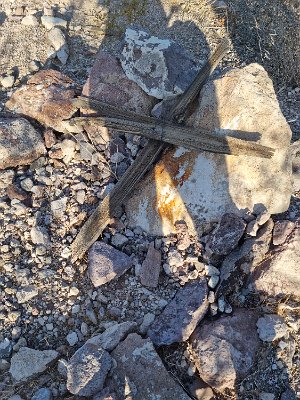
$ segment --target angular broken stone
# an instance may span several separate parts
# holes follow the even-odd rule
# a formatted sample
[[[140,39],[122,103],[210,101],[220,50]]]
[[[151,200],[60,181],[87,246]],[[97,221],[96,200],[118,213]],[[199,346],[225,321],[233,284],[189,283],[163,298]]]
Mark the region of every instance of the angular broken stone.
[[[127,321],[122,323],[113,325],[105,330],[102,334],[94,336],[85,343],[88,344],[93,344],[101,347],[101,348],[110,352],[130,333],[132,333],[136,329],[137,325],[135,322]]]
[[[38,291],[37,287],[34,285],[30,285],[21,288],[17,291],[16,296],[18,303],[21,304],[25,303],[38,295],[39,292]]]
[[[163,311],[154,321],[148,330],[147,334],[155,345],[160,346],[184,341],[188,339],[201,319],[205,316],[208,308],[208,299],[207,301],[208,289],[206,279],[203,277],[198,280],[190,282],[178,290],[172,301],[167,305]]]
[[[126,29],[123,48],[121,58],[121,64],[128,78],[135,82],[147,93],[151,96],[161,99],[171,98],[183,93],[197,74],[197,67],[195,62],[183,48],[174,41],[167,39],[160,39],[154,36],[151,36],[143,30],[130,27]]]
[[[112,353],[112,357],[116,360],[117,366],[114,370],[111,379],[112,387],[121,400],[124,398],[124,393],[130,393],[135,400],[151,400],[155,399],[172,400],[189,400],[190,398],[175,380],[169,375],[162,362],[155,350],[153,345],[149,339],[143,339],[138,335],[132,332],[123,342],[122,341]]]
[[[97,393],[103,388],[104,381],[112,364],[112,360],[108,352],[102,349],[98,346],[90,343],[91,344],[86,344],[77,350],[70,360],[67,367],[67,387],[70,392],[79,396],[91,396]]]
[[[256,312],[245,309],[237,309],[232,316],[222,317],[214,321],[207,321],[198,326],[190,338],[192,356],[200,376],[208,385],[222,392],[226,388],[234,388],[238,381],[246,377],[254,363],[256,353],[259,348],[259,340],[256,328],[256,322],[259,316]]]
[[[127,271],[131,267],[132,263],[131,258],[124,253],[107,244],[103,242],[98,241],[90,248],[88,256],[88,274],[94,286],[98,287],[114,279],[119,277]]]
[[[271,218],[260,230],[256,238],[250,238],[245,240],[241,246],[225,257],[220,270],[220,283],[217,289],[218,297],[222,294],[226,295],[233,292],[237,292],[246,282],[251,271],[253,270],[261,263],[269,249],[272,236],[272,232],[274,224]]]
[[[70,78],[58,71],[54,70],[41,70],[28,80],[27,84],[17,89],[6,103],[8,109],[35,119],[45,126],[50,127],[58,131],[65,132],[65,128],[62,121],[70,118],[76,110],[76,107],[72,104],[72,100],[75,96],[75,84]]]
[[[159,277],[161,266],[161,252],[154,247],[154,242],[150,243],[146,257],[142,264],[142,269],[141,267],[140,275],[141,283],[146,286],[155,288],[158,284]]]
[[[22,165],[27,165],[38,158],[46,152],[42,138],[35,128],[24,118],[0,118],[0,169]]]
[[[208,243],[209,247],[213,253],[220,255],[227,255],[236,247],[244,232],[246,225],[243,219],[232,213],[228,213],[223,215],[217,227],[213,232],[209,239]]]
[[[50,365],[59,357],[59,353],[53,350],[47,350],[41,351],[33,349],[26,347],[21,347],[17,353],[13,355],[9,372],[11,373],[13,380],[17,382],[26,381],[32,378],[38,374],[44,372],[47,368]]]
[[[283,244],[286,240],[293,230],[295,226],[295,223],[291,221],[287,220],[283,220],[281,221],[276,221],[274,226],[273,235],[273,244],[277,246]]]
[[[15,174],[13,170],[11,170],[7,169],[9,170],[0,171],[0,189],[4,189],[11,185],[14,178],[14,174]]]
[[[275,154],[270,160],[256,157],[215,154],[204,152],[194,152],[181,148],[170,148],[156,165],[154,169],[138,186],[126,204],[126,213],[130,227],[139,226],[152,235],[167,235],[176,231],[174,224],[183,219],[187,224],[191,233],[201,232],[204,223],[219,221],[224,213],[234,213],[241,217],[245,216],[259,203],[264,205],[271,214],[287,211],[292,193],[291,174],[292,176],[291,160],[288,155],[288,151],[291,135],[291,130],[280,109],[272,83],[265,70],[259,64],[251,64],[241,69],[233,69],[227,72],[223,76],[208,82],[202,90],[197,111],[187,120],[187,125],[195,126],[195,133],[198,127],[216,135],[233,135],[243,139],[252,140],[276,149]],[[276,123],[270,125],[270,119]]]
[[[288,240],[283,245],[277,246],[269,252],[267,258],[254,268],[253,266],[250,271],[250,275],[247,283],[249,289],[262,294],[276,296],[278,295],[283,296],[289,295],[300,296],[300,227],[296,226],[293,232],[289,236]]]
[[[262,317],[258,319],[257,324],[256,322],[259,337],[262,341],[271,342],[282,337],[286,335],[288,331],[288,328],[283,318],[275,314],[269,314]]]

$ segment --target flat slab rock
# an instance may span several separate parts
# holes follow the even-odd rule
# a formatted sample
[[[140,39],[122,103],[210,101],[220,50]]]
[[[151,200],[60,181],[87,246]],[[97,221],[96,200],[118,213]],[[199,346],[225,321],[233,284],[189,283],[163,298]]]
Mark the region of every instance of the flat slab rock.
[[[116,349],[112,352],[112,356],[115,360],[117,365],[112,374],[112,383],[114,391],[116,394],[116,400],[124,400],[124,393],[131,393],[134,400],[156,400],[160,399],[167,400],[189,400],[190,398],[176,382],[174,381],[165,368],[161,360],[156,352],[152,343],[149,339],[143,339],[138,335],[134,333],[128,335],[126,339],[118,345]]]
[[[257,204],[263,204],[271,214],[287,211],[292,193],[292,167],[288,151],[291,135],[290,127],[281,112],[271,80],[264,69],[259,64],[251,64],[241,69],[233,69],[218,78],[208,82],[203,88],[198,107],[186,123],[192,126],[221,136],[232,135],[259,143],[276,149],[274,156],[270,159],[246,156],[237,156],[189,151],[183,148],[172,148],[166,152],[150,174],[141,182],[128,201],[126,207],[126,213],[130,226],[139,226],[152,235],[166,235],[175,232],[174,222],[183,220],[187,223],[190,231],[196,234],[205,222],[219,221],[224,213],[234,213],[242,217]]]
[[[183,48],[174,41],[167,39],[161,39],[155,36],[151,36],[142,29],[126,28],[121,58],[121,64],[128,78],[135,82],[148,94],[159,99],[167,99],[182,94],[196,75],[197,71],[197,67],[195,62]]]
[[[187,340],[190,336],[199,322],[206,314],[208,307],[208,302],[207,298],[208,290],[207,283],[205,278],[201,278],[201,279],[190,282],[178,290],[173,300],[167,305],[163,311],[154,321],[147,332],[147,334],[155,345],[159,346],[166,345]]]
[[[24,118],[0,118],[0,169],[4,169],[10,167],[15,167],[19,165],[28,165],[41,156],[45,154],[46,151],[42,137],[36,129]]]
[[[132,265],[132,261],[130,257],[124,253],[107,244],[103,242],[95,242],[89,251],[88,256],[88,274],[94,286],[98,287],[114,279],[119,277],[127,271]]]
[[[12,377],[15,382],[21,382],[26,381],[43,372],[59,357],[59,353],[53,350],[47,350],[41,351],[26,347],[22,347],[17,353],[13,355],[9,372],[11,373]]]
[[[104,350],[99,346],[91,343],[87,343],[77,350],[70,360],[67,367],[67,387],[70,392],[79,396],[91,396],[97,394],[103,387],[104,382],[108,372],[111,368],[112,362],[111,358],[108,352]]]
[[[290,235],[285,244],[277,246],[268,253],[268,257],[255,268],[251,268],[251,273],[248,280],[248,289],[267,295],[280,296],[290,295],[295,296],[300,296],[300,221],[298,221],[293,231]]]
[[[58,71],[54,70],[41,70],[28,80],[27,84],[17,89],[6,103],[8,109],[13,111],[35,119],[45,126],[53,128],[64,133],[65,129],[62,120],[70,118],[76,110],[71,100],[75,97],[75,84],[70,78]]]
[[[254,362],[256,352],[259,348],[259,338],[256,329],[256,323],[259,315],[256,312],[244,309],[239,309],[234,312],[233,316],[222,317],[218,320],[205,322],[198,326],[192,335],[190,340],[193,358],[201,379],[202,379],[210,386],[222,392],[226,388],[234,388],[238,380],[245,378],[250,370]]]

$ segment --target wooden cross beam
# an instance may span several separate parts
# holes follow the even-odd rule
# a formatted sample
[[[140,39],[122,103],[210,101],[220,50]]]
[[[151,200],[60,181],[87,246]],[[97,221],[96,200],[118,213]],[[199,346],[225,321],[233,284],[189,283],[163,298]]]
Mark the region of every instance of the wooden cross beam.
[[[77,107],[98,110],[104,116],[99,118],[74,118],[67,122],[77,127],[85,123],[111,127],[137,134],[141,134],[151,139],[148,143],[140,152],[134,161],[109,194],[105,197],[85,223],[74,241],[71,245],[72,259],[74,261],[81,258],[89,248],[98,238],[110,221],[115,212],[124,202],[144,176],[152,167],[164,150],[169,146],[166,142],[187,147],[228,154],[250,154],[268,158],[272,156],[273,150],[264,146],[230,137],[221,138],[174,124],[174,122],[183,122],[188,111],[188,106],[194,102],[200,91],[220,61],[229,50],[229,41],[224,39],[199,72],[189,88],[178,99],[177,103],[170,113],[167,121],[160,121],[153,118],[134,114],[92,99],[81,97],[74,100]]]

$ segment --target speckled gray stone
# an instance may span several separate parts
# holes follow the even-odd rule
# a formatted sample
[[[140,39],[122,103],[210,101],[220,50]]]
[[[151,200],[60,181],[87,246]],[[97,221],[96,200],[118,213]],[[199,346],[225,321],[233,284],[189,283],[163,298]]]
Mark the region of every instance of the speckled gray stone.
[[[70,392],[79,396],[91,396],[96,394],[103,388],[103,384],[109,370],[110,370],[112,362],[111,358],[108,352],[102,349],[98,346],[90,343],[79,348],[71,358],[68,364],[67,371],[67,387]]]

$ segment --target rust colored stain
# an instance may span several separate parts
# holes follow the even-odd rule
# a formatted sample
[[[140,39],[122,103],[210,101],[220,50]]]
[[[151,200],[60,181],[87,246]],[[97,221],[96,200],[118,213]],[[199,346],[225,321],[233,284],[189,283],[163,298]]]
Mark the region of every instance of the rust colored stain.
[[[178,188],[192,175],[196,154],[196,152],[187,152],[178,157],[173,157],[176,150],[172,149],[165,154],[162,161],[157,164],[154,169],[154,173],[156,184],[156,193],[157,197],[156,202],[158,212],[163,223],[163,225],[167,223],[173,226],[175,222],[185,217],[187,213],[185,205],[179,193]]]

